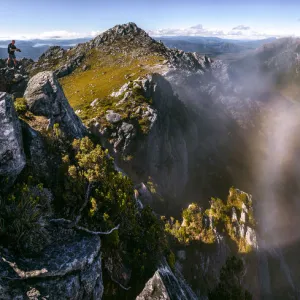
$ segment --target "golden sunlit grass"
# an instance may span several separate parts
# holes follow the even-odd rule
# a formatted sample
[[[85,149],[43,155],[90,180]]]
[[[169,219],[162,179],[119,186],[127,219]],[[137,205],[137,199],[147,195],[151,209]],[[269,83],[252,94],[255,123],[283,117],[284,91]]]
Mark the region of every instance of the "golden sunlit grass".
[[[88,70],[84,71],[80,68],[76,69],[71,75],[61,78],[60,82],[64,90],[65,94],[71,105],[75,109],[82,109],[91,103],[94,99],[99,98],[100,100],[110,95],[113,91],[117,91],[121,86],[130,80],[134,80],[151,72],[151,67],[162,63],[164,59],[162,56],[156,55],[147,55],[138,57],[132,53],[122,54],[123,53],[112,54],[99,50],[93,49],[84,63],[88,66]]]

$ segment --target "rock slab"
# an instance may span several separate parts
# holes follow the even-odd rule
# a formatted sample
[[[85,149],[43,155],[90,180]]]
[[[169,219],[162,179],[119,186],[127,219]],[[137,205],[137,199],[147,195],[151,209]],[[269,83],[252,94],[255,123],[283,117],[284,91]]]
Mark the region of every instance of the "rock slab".
[[[46,71],[39,73],[30,79],[26,90],[24,96],[29,109],[33,114],[43,116],[49,118],[49,124],[51,128],[57,122],[65,135],[71,138],[80,138],[84,136],[86,132],[86,129],[79,118],[74,112],[68,101],[58,80],[52,71]]]
[[[16,178],[17,175],[21,172],[25,165],[26,161],[23,149],[23,145],[21,127],[20,122],[16,113],[11,95],[6,93],[0,92],[0,156],[0,177]]]
[[[71,235],[63,240],[58,240],[48,247],[37,258],[22,258],[18,255],[15,255],[6,249],[0,249],[0,299],[53,299],[57,300],[70,299],[78,300],[89,299],[101,299],[103,292],[101,257],[100,249],[101,247],[100,238],[97,236],[85,236],[78,233]]]

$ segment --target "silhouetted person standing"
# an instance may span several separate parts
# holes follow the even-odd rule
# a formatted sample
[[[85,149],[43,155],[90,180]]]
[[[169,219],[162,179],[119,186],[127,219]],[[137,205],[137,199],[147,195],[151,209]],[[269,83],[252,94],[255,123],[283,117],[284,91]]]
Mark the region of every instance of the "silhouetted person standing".
[[[11,40],[13,41],[8,45],[8,55],[7,66],[9,66],[11,60],[13,60],[15,68],[17,66],[17,62],[15,54],[16,51],[20,52],[20,48],[19,50],[15,45],[15,40]]]

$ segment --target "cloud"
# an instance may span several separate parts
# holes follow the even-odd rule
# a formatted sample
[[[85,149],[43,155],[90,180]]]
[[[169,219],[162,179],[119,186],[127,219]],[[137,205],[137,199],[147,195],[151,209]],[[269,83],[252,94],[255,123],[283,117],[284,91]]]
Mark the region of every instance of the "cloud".
[[[147,31],[149,35],[154,37],[169,36],[192,36],[215,37],[231,39],[261,39],[273,37],[300,36],[300,29],[294,28],[290,30],[287,30],[283,28],[274,28],[254,30],[246,26],[242,25],[237,26],[233,29],[217,28],[206,28],[203,24],[198,24],[193,26],[185,28],[165,28]],[[48,31],[36,34],[14,34],[6,32],[4,33],[0,31],[0,40],[9,40],[13,39],[20,40],[45,39],[59,39],[70,40],[80,38],[93,38],[103,32],[103,30],[96,30],[88,32],[81,32],[62,30],[56,31]],[[236,29],[242,27],[243,29],[238,30]]]
[[[39,35],[39,38],[46,39],[46,38],[53,39],[70,39],[86,37],[92,37],[101,32],[97,31],[93,31],[89,33],[77,32],[71,32],[63,30],[59,31],[56,31],[44,32]]]
[[[240,39],[247,40],[264,39],[274,37],[278,37],[276,38],[291,36],[295,37],[300,36],[300,31],[296,29],[288,30],[281,28],[274,28],[254,30],[248,26],[242,25],[237,26],[230,30],[226,30],[225,28],[206,28],[201,24],[185,28],[163,28],[161,29],[148,31],[149,35],[154,37],[171,36],[175,37],[178,36],[192,36],[215,37],[231,39]]]
[[[250,27],[248,26],[243,25],[239,25],[231,29],[234,30],[250,30]]]
[[[9,36],[0,36],[0,40],[9,40],[13,38],[17,40],[21,40],[42,39],[67,39],[88,38],[92,38],[102,33],[104,31],[96,30],[98,31],[84,32],[75,32],[64,30],[59,30],[57,31],[50,31],[44,32],[37,34],[17,34],[19,35],[12,34]]]
[[[226,34],[221,30],[215,29],[208,29],[204,28],[201,24],[198,24],[198,25],[187,28],[172,28],[160,29],[147,32],[152,36],[217,36]]]
[[[199,30],[203,29],[203,25],[201,24],[197,24],[199,25],[192,26],[191,29],[201,29]]]

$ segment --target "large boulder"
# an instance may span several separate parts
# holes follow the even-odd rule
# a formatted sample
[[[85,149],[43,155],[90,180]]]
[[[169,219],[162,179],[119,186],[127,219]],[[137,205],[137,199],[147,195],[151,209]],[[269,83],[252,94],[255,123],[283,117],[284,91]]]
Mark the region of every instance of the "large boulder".
[[[21,257],[10,250],[0,248],[0,299],[72,299],[76,300],[87,299],[101,299],[103,292],[102,269],[101,265],[100,238],[97,236],[89,236],[74,232],[70,232],[66,237],[66,231],[58,228],[53,228],[51,235],[54,241],[51,245],[44,250],[38,257]]]
[[[24,167],[26,162],[23,147],[21,128],[19,120],[15,111],[13,101],[11,95],[3,92],[0,92],[0,157],[0,180],[4,178],[14,180]]]
[[[86,132],[86,129],[79,118],[74,112],[64,94],[63,90],[54,73],[50,71],[41,72],[30,79],[24,97],[31,112],[36,115],[44,116],[49,118],[49,125],[52,126],[56,123],[58,123],[63,133],[70,138],[80,138],[84,136]]]

